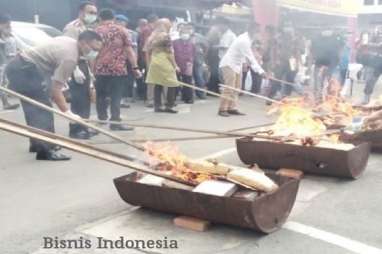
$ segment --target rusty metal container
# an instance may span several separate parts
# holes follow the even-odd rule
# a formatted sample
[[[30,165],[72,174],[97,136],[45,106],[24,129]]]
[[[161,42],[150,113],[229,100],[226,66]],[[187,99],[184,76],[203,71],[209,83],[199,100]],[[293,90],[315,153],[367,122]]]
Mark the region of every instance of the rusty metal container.
[[[352,134],[343,133],[340,137],[340,139],[344,142],[353,143],[351,144],[358,145],[366,142],[370,143],[372,151],[375,152],[381,153],[382,151],[382,130],[377,130],[373,131],[366,131],[358,133],[352,135]]]
[[[250,165],[257,164],[261,168],[274,169],[287,168],[300,170],[306,173],[344,178],[358,179],[364,171],[366,167],[370,153],[370,145],[367,143],[360,144],[350,151],[336,150],[327,148],[313,147],[308,147],[297,145],[254,140],[248,138],[237,139],[237,150],[240,158],[245,164]]]
[[[286,221],[295,202],[300,180],[297,180],[273,174],[267,175],[280,185],[278,190],[272,193],[262,194],[254,199],[253,201],[231,197],[221,197],[208,195],[185,190],[148,185],[137,182],[137,174],[133,173],[114,180],[115,185],[122,199],[129,204],[172,214],[189,216],[210,221],[214,223],[219,223],[251,229],[266,234],[271,233],[279,229]]]

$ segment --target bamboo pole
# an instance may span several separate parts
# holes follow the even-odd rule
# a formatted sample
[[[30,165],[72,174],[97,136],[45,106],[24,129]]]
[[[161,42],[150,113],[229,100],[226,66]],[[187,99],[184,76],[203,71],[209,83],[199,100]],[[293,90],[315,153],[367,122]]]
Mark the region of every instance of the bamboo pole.
[[[0,129],[9,132],[26,137],[36,139],[63,147],[64,148],[77,152],[102,160],[118,165],[129,168],[135,171],[160,177],[173,181],[193,186],[192,184],[170,175],[164,174],[159,171],[151,170],[140,164],[136,163],[137,159],[123,154],[120,154],[91,146],[65,137],[38,129],[27,126],[22,125],[9,121],[0,118]]]
[[[131,157],[102,149],[93,147],[77,141],[38,129],[8,121],[0,118],[0,130],[2,130],[22,136],[29,138],[36,139],[63,147],[67,149],[93,157],[102,160],[121,166],[129,168],[135,171],[159,177],[190,186],[196,186],[196,184],[183,180],[172,175],[168,175],[148,168],[131,161]],[[219,179],[235,183],[243,187],[251,189],[251,188],[241,183],[232,180],[226,177],[219,177]]]
[[[70,115],[64,113],[58,110],[41,103],[32,99],[28,97],[13,91],[7,88],[0,86],[0,91],[4,92],[21,100],[31,104],[47,111],[51,112],[55,114],[63,117],[71,121],[82,125],[92,129],[109,137],[120,142],[132,147],[140,151],[144,151],[145,150],[142,146],[129,142],[118,136],[114,134],[99,127],[89,123],[83,119],[79,119]]]
[[[207,136],[187,137],[174,138],[146,139],[134,139],[129,141],[140,143],[144,143],[149,141],[156,142],[171,142],[190,141],[209,140],[220,139],[224,139],[237,138],[235,137],[231,137],[219,135],[210,135],[212,136]],[[241,128],[230,130],[227,132],[233,132],[251,129],[253,129],[270,126],[274,124],[275,123],[268,123],[266,124],[260,125]],[[112,141],[106,141],[102,142],[88,142],[88,144],[104,145],[113,144],[117,144],[120,142]]]
[[[133,127],[149,128],[154,129],[161,129],[177,131],[196,133],[212,134],[220,136],[233,137],[247,137],[264,139],[271,140],[278,140],[281,138],[279,137],[273,137],[261,135],[256,135],[243,133],[235,132],[219,131],[215,131],[203,129],[199,129],[180,127],[164,126],[160,125],[146,124],[139,124],[123,122],[106,121],[90,120],[88,121],[97,123],[106,124],[127,124]]]
[[[281,105],[284,104],[281,102],[276,100],[260,95],[246,91],[241,89],[237,89],[232,87],[221,84],[219,86],[224,88],[227,89],[241,93],[248,95],[267,101]]]

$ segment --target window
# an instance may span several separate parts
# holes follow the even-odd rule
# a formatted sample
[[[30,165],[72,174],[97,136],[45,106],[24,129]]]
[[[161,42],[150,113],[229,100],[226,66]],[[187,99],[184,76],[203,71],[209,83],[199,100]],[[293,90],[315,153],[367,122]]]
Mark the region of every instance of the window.
[[[364,5],[369,5],[367,6],[374,5],[374,0],[364,0]],[[382,2],[380,0],[378,1]]]

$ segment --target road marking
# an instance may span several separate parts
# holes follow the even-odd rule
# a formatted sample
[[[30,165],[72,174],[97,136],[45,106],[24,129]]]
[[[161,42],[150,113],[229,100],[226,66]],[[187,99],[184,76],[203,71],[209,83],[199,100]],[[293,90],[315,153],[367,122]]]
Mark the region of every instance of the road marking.
[[[292,231],[326,242],[346,249],[355,253],[364,254],[382,254],[382,249],[377,248],[369,245],[364,244],[360,242],[346,238],[336,234],[328,232],[309,226],[296,222],[290,221],[285,224],[282,228]]]
[[[198,160],[203,160],[210,159],[219,158],[223,156],[231,153],[236,152],[236,147],[231,147],[233,148],[230,148],[214,153],[203,157]]]

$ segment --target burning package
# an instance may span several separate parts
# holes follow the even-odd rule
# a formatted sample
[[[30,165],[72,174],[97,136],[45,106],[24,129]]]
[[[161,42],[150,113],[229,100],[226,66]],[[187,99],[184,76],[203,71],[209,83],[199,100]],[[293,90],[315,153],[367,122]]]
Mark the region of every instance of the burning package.
[[[208,182],[217,184],[216,180],[220,180],[232,182],[247,188],[253,189],[262,192],[270,192],[275,190],[279,187],[269,177],[259,170],[257,171],[223,164],[216,161],[192,160],[180,153],[176,146],[169,143],[147,143],[145,146],[146,150],[153,168],[164,172],[196,186]]]

